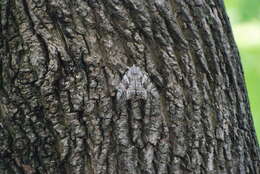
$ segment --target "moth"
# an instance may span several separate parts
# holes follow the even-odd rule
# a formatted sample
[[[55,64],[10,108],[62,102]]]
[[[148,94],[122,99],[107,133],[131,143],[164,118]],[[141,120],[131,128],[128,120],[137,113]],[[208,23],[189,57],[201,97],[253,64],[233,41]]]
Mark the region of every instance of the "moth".
[[[147,73],[142,71],[140,68],[134,65],[131,67],[130,67],[123,77],[117,89],[117,100],[125,101],[128,100],[136,100],[140,99],[145,100],[149,97],[149,93],[151,89],[151,85],[152,86]]]

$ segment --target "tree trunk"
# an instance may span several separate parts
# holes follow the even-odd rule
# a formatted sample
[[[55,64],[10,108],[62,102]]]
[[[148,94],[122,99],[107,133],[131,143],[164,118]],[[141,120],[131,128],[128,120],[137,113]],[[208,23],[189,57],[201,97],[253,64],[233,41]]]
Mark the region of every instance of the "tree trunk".
[[[1,0],[0,53],[0,173],[7,174],[181,174],[193,173],[198,174],[260,174],[260,161],[259,148],[250,111],[238,50],[235,44],[230,25],[222,0],[104,0],[59,0],[55,1],[45,0]],[[141,87],[147,96],[141,98],[131,97],[120,98],[119,91],[129,90],[133,81],[126,82],[133,65],[139,69],[142,76]],[[152,85],[152,92],[142,84]]]

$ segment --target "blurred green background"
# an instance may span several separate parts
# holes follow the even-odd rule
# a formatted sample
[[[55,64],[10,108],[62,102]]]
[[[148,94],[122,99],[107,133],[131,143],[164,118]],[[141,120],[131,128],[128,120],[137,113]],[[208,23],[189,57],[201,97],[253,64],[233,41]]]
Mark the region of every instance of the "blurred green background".
[[[234,36],[240,52],[248,92],[249,96],[250,104],[259,143],[260,141],[260,0],[249,0],[251,1],[243,0],[224,0],[227,12],[230,19]]]

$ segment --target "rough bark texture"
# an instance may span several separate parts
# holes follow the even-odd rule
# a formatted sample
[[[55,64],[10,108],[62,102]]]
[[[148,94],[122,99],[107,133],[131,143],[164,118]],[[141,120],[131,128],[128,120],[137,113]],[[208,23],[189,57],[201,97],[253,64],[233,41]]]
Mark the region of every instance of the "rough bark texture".
[[[259,174],[259,150],[251,115],[238,52],[222,0],[72,0],[0,0],[0,7],[0,57],[0,173],[9,174],[164,174],[208,173],[206,174]],[[148,74],[149,82],[155,87],[153,99],[147,100],[136,100],[132,99],[119,102],[116,97],[117,89],[127,68],[135,65]]]

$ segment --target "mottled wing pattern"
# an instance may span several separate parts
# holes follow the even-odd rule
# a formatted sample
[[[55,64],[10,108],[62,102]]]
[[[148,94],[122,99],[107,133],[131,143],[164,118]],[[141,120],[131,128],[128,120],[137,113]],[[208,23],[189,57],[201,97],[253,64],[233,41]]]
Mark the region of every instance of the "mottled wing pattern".
[[[120,100],[140,99],[146,100],[147,98],[147,93],[148,95],[147,89],[148,77],[146,73],[141,71],[142,70],[134,65],[125,73],[125,74],[120,84],[119,85],[117,93],[117,99]]]

